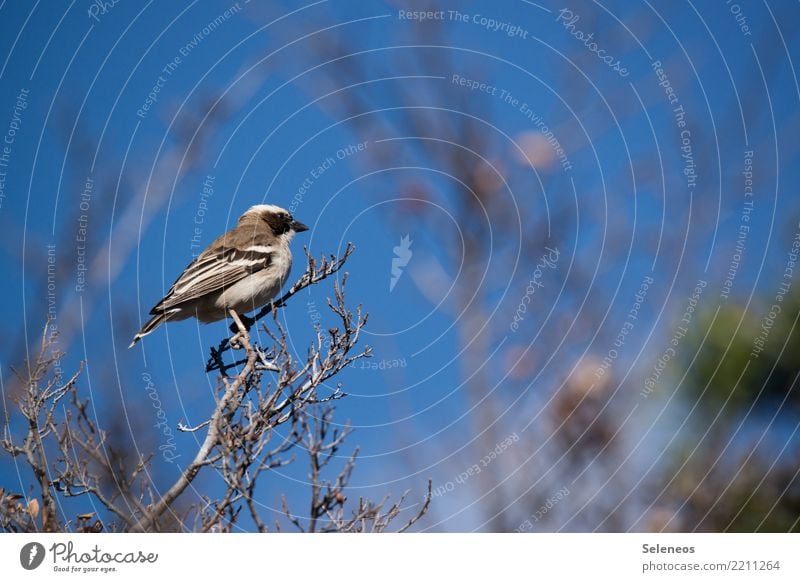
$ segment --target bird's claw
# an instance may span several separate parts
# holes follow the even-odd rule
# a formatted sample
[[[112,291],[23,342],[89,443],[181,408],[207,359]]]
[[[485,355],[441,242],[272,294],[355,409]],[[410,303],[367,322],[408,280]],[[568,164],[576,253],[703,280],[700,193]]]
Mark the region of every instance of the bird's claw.
[[[229,343],[232,349],[237,350],[242,349],[243,345],[241,341],[242,332],[237,332],[230,338]]]

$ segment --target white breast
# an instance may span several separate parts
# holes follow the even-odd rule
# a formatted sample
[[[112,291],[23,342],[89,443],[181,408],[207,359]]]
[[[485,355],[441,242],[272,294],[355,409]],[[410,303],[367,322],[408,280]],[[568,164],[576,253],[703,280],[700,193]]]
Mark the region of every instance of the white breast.
[[[242,313],[247,313],[266,304],[271,300],[276,297],[286,280],[291,269],[292,261],[291,253],[286,246],[280,245],[272,256],[272,260],[270,266],[243,279],[223,291],[215,302],[216,307],[223,310],[232,308]]]

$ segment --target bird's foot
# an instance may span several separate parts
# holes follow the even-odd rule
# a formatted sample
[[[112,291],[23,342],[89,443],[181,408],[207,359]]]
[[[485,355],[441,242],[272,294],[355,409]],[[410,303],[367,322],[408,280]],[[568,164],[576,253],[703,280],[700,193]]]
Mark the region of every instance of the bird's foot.
[[[248,331],[255,321],[254,319],[237,313],[234,309],[230,309],[229,312],[234,322],[230,328],[234,334],[229,341],[230,346],[234,349],[242,349],[249,346],[249,338]]]

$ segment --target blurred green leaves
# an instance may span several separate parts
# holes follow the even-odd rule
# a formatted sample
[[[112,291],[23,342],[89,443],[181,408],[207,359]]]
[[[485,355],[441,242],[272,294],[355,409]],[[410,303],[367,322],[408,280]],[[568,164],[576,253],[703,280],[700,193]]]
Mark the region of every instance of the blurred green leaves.
[[[800,332],[797,325],[797,317],[800,312],[800,293],[793,292],[778,304],[780,311],[774,319],[769,314],[775,314],[774,308],[768,305],[746,308],[735,304],[720,307],[718,311],[703,314],[700,319],[699,331],[688,337],[679,363],[684,370],[688,368],[686,383],[687,399],[715,412],[722,409],[725,414],[745,414],[751,411],[774,410],[775,406],[796,412],[800,403],[800,391],[792,388],[800,369]]]
[[[729,304],[701,314],[695,331],[687,336],[679,358],[674,361],[673,375],[679,379],[685,370],[687,375],[679,390],[694,411],[680,439],[674,444],[672,466],[665,473],[665,493],[660,499],[664,507],[679,508],[668,528],[684,531],[779,532],[800,531],[800,441],[798,433],[800,394],[796,383],[800,369],[800,333],[797,322],[800,311],[800,294],[796,291],[773,301],[760,301],[749,305]],[[777,432],[783,434],[776,440],[769,439]]]

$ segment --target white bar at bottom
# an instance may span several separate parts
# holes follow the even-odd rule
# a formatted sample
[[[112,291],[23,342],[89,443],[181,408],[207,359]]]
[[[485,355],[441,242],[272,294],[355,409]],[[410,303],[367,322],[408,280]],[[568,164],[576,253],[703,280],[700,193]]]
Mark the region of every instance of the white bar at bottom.
[[[196,575],[198,580],[237,580],[239,576],[256,575],[258,580],[338,580],[359,581],[406,580],[414,582],[437,579],[458,580],[562,579],[625,580],[800,580],[799,558],[800,537],[790,534],[379,534],[375,535],[233,534],[8,534],[0,536],[0,564],[6,580],[96,579],[121,581],[176,580]],[[32,542],[42,545],[31,551]],[[38,563],[30,570],[22,566]]]

